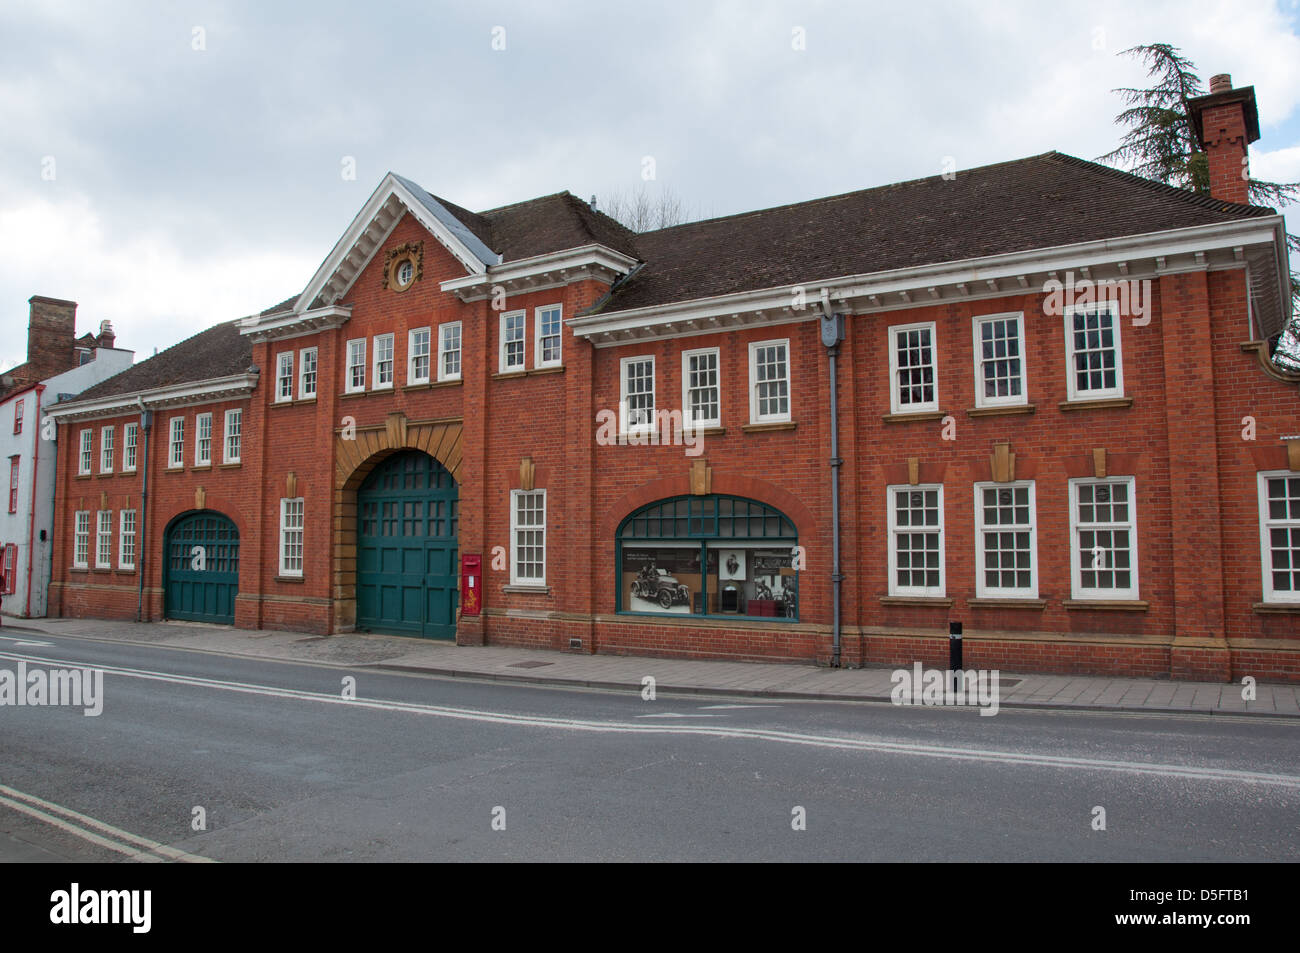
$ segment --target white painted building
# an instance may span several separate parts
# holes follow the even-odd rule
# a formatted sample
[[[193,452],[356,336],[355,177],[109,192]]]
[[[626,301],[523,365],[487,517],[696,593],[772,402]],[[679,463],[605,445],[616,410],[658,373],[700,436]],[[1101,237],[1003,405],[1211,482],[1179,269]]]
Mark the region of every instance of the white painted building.
[[[0,457],[8,479],[5,505],[0,508],[0,563],[5,578],[0,596],[0,608],[6,616],[40,617],[45,615],[51,563],[57,427],[43,425],[44,408],[62,398],[66,399],[132,366],[135,352],[114,347],[83,346],[93,340],[88,334],[75,346],[69,335],[68,346],[79,364],[38,382],[19,384],[0,400]]]

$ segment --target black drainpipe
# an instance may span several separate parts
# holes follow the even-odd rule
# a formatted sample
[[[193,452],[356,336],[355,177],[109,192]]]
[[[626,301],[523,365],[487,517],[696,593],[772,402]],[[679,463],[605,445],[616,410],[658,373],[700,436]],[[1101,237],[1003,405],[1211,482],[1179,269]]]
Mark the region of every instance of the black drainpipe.
[[[141,467],[142,471],[142,487],[139,517],[137,521],[136,570],[138,577],[137,614],[137,622],[143,622],[143,593],[146,571],[147,540],[145,531],[147,522],[148,498],[149,440],[153,415],[152,411],[145,408],[142,399],[136,398],[141,412],[141,428],[143,432],[143,441]]]
[[[840,343],[845,337],[844,315],[830,311],[828,291],[822,290],[823,308],[820,322],[822,342],[827,348],[829,360],[830,414],[830,451],[833,546],[832,552],[833,616],[833,641],[831,667],[839,668],[841,663],[841,593],[843,577],[841,571],[839,475],[843,460],[839,457],[838,442],[837,358]]]

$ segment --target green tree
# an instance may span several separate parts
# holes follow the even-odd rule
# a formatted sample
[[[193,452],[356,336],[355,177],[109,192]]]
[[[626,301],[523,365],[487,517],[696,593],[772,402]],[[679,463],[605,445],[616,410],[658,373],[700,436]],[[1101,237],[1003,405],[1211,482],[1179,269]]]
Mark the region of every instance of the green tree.
[[[1125,88],[1113,90],[1123,96],[1127,107],[1116,117],[1116,124],[1128,129],[1116,149],[1100,157],[1099,161],[1120,165],[1140,176],[1198,192],[1209,193],[1208,161],[1199,146],[1187,102],[1207,92],[1196,72],[1197,67],[1170,44],[1139,45],[1120,53],[1141,60],[1154,83],[1147,89]],[[1291,273],[1292,319],[1280,338],[1270,342],[1275,363],[1300,371],[1300,274]],[[1247,191],[1252,204],[1277,207],[1300,199],[1300,183],[1276,183],[1250,178]],[[1300,235],[1287,234],[1290,251],[1300,253]]]

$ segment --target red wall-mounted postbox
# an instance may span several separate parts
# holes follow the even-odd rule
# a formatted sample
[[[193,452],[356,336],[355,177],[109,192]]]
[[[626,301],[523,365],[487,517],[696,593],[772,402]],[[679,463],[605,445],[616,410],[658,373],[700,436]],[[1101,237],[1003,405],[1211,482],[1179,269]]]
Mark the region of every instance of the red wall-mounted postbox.
[[[478,554],[461,554],[461,572],[460,595],[461,615],[480,615],[482,604],[482,556]]]

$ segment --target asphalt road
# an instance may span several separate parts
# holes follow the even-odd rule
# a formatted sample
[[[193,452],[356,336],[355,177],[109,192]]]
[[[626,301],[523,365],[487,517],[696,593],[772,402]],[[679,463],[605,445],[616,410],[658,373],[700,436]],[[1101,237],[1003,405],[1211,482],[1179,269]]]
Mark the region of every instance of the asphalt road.
[[[1007,710],[986,718],[972,710],[659,696],[503,684],[261,660],[70,638],[13,635],[0,639],[0,669],[90,666],[104,668],[104,712],[95,718],[69,707],[0,707],[0,861],[47,860],[387,861],[470,860],[1209,861],[1296,860],[1300,852],[1300,720]],[[343,698],[345,678],[355,678],[355,699]]]

